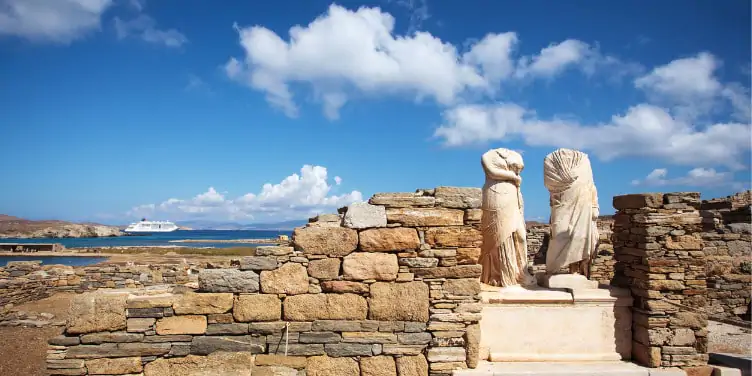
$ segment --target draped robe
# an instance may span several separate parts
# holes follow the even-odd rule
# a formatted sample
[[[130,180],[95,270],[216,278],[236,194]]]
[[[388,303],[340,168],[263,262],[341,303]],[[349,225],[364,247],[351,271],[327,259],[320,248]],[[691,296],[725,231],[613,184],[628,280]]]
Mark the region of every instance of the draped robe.
[[[486,175],[486,179],[482,193],[482,207],[481,227],[483,240],[479,262],[482,266],[481,282],[495,286],[511,286],[526,282],[525,277],[529,275],[526,270],[527,258],[526,230],[522,211],[523,207],[522,197],[519,188],[520,177],[511,169],[511,165],[516,164],[521,171],[523,164],[521,156],[516,152],[506,149],[493,149],[484,154],[482,158],[482,164]]]
[[[544,183],[550,194],[551,217],[550,222],[550,238],[546,258],[546,272],[552,274],[573,263],[580,263],[580,269],[590,261],[596,249],[599,235],[595,220],[599,213],[597,193],[594,183],[592,171],[589,159],[586,154],[579,151],[568,149],[559,149],[546,157],[544,161]]]

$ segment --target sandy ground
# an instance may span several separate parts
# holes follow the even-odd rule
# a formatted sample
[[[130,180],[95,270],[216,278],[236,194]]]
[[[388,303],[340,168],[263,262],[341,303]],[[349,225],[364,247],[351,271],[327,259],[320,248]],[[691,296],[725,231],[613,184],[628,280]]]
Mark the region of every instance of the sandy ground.
[[[708,329],[709,341],[708,351],[716,353],[744,354],[752,357],[752,330],[714,321],[709,321]]]

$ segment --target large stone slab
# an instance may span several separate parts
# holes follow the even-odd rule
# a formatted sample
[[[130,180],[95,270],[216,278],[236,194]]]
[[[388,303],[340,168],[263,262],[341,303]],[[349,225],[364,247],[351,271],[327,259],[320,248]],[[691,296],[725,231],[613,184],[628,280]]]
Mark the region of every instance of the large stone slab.
[[[549,376],[553,375],[562,376],[588,376],[592,375],[605,376],[670,376],[687,375],[682,371],[676,374],[676,370],[672,370],[668,373],[663,369],[653,369],[642,367],[636,364],[628,362],[616,361],[612,362],[482,362],[474,369],[459,369],[452,372],[452,376]]]
[[[482,242],[482,235],[480,230],[467,226],[456,226],[452,227],[447,227],[431,228],[426,231],[425,236],[425,242],[434,247],[439,248],[443,247],[452,248],[476,248],[481,246]]]
[[[173,307],[174,312],[179,315],[194,314],[213,314],[229,312],[233,305],[233,294],[229,293],[186,293],[175,300]]]
[[[412,227],[425,226],[461,226],[464,222],[464,211],[455,209],[435,208],[391,208],[386,210],[388,223],[398,223],[404,226]]]
[[[233,293],[246,293],[257,292],[259,288],[259,275],[252,271],[242,271],[235,269],[204,269],[199,272],[198,279],[200,291],[214,293],[222,293],[226,292]]]
[[[436,206],[461,209],[476,209],[481,207],[482,192],[480,188],[470,187],[437,187],[435,190]]]
[[[429,370],[427,361],[424,355],[416,355],[414,356],[401,356],[396,359],[396,364],[399,376],[427,376]]]
[[[89,375],[119,375],[140,373],[143,369],[141,357],[128,357],[124,358],[116,358],[110,359],[106,358],[86,360],[86,366]]]
[[[243,336],[196,336],[191,343],[191,354],[198,355],[207,355],[218,351],[241,352],[249,352],[254,354],[263,353],[265,349],[265,337],[253,337],[248,334]]]
[[[339,227],[299,227],[294,230],[293,235],[293,241],[295,249],[306,254],[317,255],[325,255],[333,257],[342,257],[348,255],[357,248],[358,242],[358,235],[357,231],[352,229]]]
[[[390,356],[375,356],[371,357],[364,357],[360,359],[361,376],[397,376],[397,371],[394,358]]]
[[[278,268],[278,263],[276,257],[272,256],[247,256],[240,259],[240,270],[252,270],[256,271],[265,270],[272,270]]]
[[[307,270],[310,277],[316,278],[322,280],[329,280],[338,278],[341,262],[339,258],[323,258],[325,259],[314,260],[310,261]]]
[[[104,331],[114,331],[121,330],[126,328],[126,306],[127,294],[93,292],[74,296],[71,302],[70,312],[66,330],[68,334],[80,334]]]
[[[353,294],[323,294],[307,294],[290,296],[284,299],[284,320],[297,321],[330,320],[361,320],[366,318],[368,309],[368,305],[364,297]]]
[[[357,202],[348,206],[342,223],[344,227],[358,229],[386,227],[387,223],[386,212],[385,208],[382,206],[371,205],[364,202]]]
[[[281,320],[281,301],[276,295],[258,294],[256,295],[239,295],[236,299],[234,304],[233,313],[235,320],[242,322],[273,321]]]
[[[387,251],[391,251],[414,250],[420,248],[420,240],[416,229],[410,228],[385,228],[383,229],[371,229],[360,232],[359,236],[360,246],[360,250],[372,252]]]
[[[352,358],[346,357],[312,356],[308,358],[307,361],[306,370],[307,376],[360,376],[360,368],[358,362]]]
[[[368,253],[358,252],[346,256],[343,261],[343,268],[344,276],[349,279],[360,280],[367,280],[392,281],[396,279],[399,269],[398,260],[396,254],[376,253]]]
[[[435,203],[435,197],[426,196],[413,192],[390,192],[388,193],[377,193],[369,199],[369,203],[375,205],[381,205],[390,208],[423,207],[432,207]]]
[[[261,272],[261,289],[264,294],[286,294],[290,295],[307,293],[309,289],[309,284],[307,270],[303,265],[296,263],[287,263],[275,270]]]
[[[196,335],[205,334],[207,327],[207,320],[206,316],[200,315],[178,315],[159,319],[156,323],[156,331],[158,335],[168,335],[189,334]]]
[[[429,315],[429,291],[427,283],[416,281],[415,282],[399,283],[392,283],[376,282],[371,285],[369,304],[369,318],[373,320],[394,321],[420,321],[424,322],[428,321]]]
[[[144,376],[188,376],[211,375],[251,376],[253,360],[253,355],[246,352],[216,352],[205,356],[189,355],[185,357],[169,358],[161,358],[146,364],[144,368]]]

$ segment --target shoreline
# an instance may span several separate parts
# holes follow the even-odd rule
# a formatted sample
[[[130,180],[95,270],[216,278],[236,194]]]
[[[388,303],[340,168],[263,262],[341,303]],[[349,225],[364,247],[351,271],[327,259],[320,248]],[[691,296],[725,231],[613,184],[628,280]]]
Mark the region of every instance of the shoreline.
[[[252,244],[271,244],[278,245],[287,243],[288,242],[277,239],[271,238],[267,238],[263,239],[185,239],[169,240],[168,243],[236,243],[241,244],[245,243]]]

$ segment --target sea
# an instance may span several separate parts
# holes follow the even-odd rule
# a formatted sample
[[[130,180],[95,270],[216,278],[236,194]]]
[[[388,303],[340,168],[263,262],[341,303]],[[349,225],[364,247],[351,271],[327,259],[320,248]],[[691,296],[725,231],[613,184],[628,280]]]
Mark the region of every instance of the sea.
[[[68,248],[84,248],[136,246],[142,247],[157,246],[210,247],[223,248],[245,246],[257,246],[266,244],[251,243],[215,242],[213,240],[262,239],[276,239],[280,235],[292,236],[292,231],[256,230],[177,230],[172,232],[131,235],[116,237],[82,238],[52,238],[18,239],[14,238],[0,239],[0,243],[58,243]],[[177,240],[198,240],[201,242],[174,242]]]

